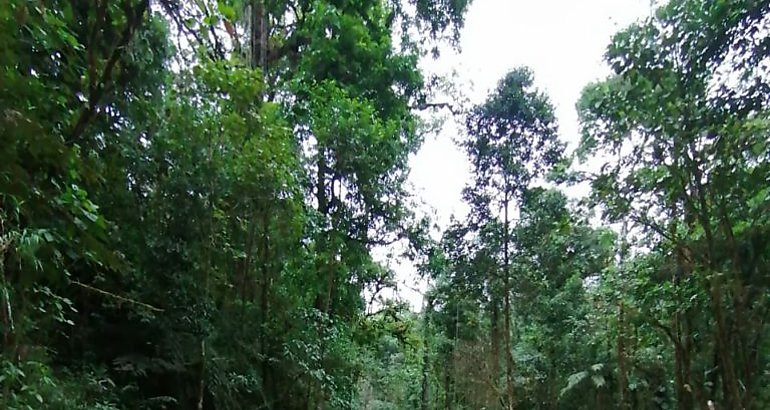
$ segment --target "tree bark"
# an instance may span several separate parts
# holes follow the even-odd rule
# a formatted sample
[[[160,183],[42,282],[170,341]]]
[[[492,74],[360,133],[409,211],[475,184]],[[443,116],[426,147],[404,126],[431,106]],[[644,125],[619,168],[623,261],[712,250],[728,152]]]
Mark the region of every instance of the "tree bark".
[[[509,229],[509,213],[508,209],[509,205],[509,194],[506,189],[504,204],[504,268],[503,276],[504,284],[504,331],[506,374],[506,406],[508,410],[514,410],[513,360],[512,351],[511,324],[511,310],[510,295],[511,291],[510,284],[510,253],[509,244],[510,240]]]
[[[423,315],[423,323],[424,327],[423,334],[423,356],[422,371],[421,394],[421,403],[420,410],[429,410],[429,377],[430,367],[429,356],[430,316],[432,309],[432,303],[428,301]]]
[[[618,407],[622,410],[628,409],[628,401],[626,396],[628,391],[628,369],[626,353],[626,325],[624,297],[627,292],[626,283],[623,271],[623,264],[625,261],[625,238],[627,234],[627,222],[624,222],[618,242],[618,275],[621,282],[621,294],[618,301],[618,327],[617,342],[618,378]]]
[[[271,288],[270,267],[267,261],[271,260],[270,255],[270,247],[268,230],[270,226],[270,215],[266,208],[262,213],[262,235],[260,247],[261,259],[260,267],[261,271],[260,311],[261,317],[261,326],[259,334],[260,340],[261,367],[263,391],[272,392],[272,380],[268,357],[270,353],[268,337],[268,322],[270,315],[270,292]],[[270,407],[269,403],[265,403],[269,409]]]
[[[319,213],[324,220],[323,228],[320,233],[317,245],[317,255],[321,256],[316,263],[318,283],[315,305],[316,310],[320,312],[328,313],[331,307],[329,278],[332,275],[329,261],[323,259],[327,249],[327,237],[328,233],[325,224],[325,220],[328,216],[329,212],[329,199],[326,187],[326,180],[328,172],[328,166],[326,160],[326,151],[324,147],[319,146],[317,165],[316,196]],[[318,333],[321,341],[320,367],[325,360],[326,347],[323,341],[327,324],[325,319],[323,323],[318,324]],[[325,409],[326,393],[323,386],[318,386],[319,393],[316,405],[316,410],[321,410]],[[326,286],[322,285],[326,281]]]
[[[445,395],[444,406],[445,410],[451,410],[452,406],[451,383],[451,368],[453,367],[451,364],[454,361],[451,354],[449,358],[450,362],[450,365],[445,368],[444,391]]]
[[[199,378],[199,386],[197,406],[197,410],[203,410],[204,403],[205,387],[205,373],[206,353],[205,339],[200,340],[201,360],[201,368]]]
[[[265,78],[267,74],[267,56],[268,52],[267,47],[267,14],[264,5],[264,0],[252,0],[251,4],[250,23],[250,64],[253,69],[260,68]]]
[[[718,278],[713,278],[710,291],[713,312],[716,323],[716,330],[715,335],[721,375],[725,399],[730,409],[741,409],[741,396],[733,359],[731,346],[729,342],[730,338],[722,307],[722,299],[721,280]]]
[[[500,342],[501,336],[499,319],[500,313],[500,303],[497,295],[494,294],[494,290],[491,291],[491,324],[490,328],[491,346],[491,356],[490,358],[491,364],[490,368],[491,384],[494,387],[495,391],[500,387],[498,383],[500,374]]]
[[[628,409],[628,401],[626,395],[628,388],[628,370],[626,354],[625,337],[625,308],[623,300],[621,299],[618,304],[618,326],[617,345],[618,367],[618,407],[622,410]]]

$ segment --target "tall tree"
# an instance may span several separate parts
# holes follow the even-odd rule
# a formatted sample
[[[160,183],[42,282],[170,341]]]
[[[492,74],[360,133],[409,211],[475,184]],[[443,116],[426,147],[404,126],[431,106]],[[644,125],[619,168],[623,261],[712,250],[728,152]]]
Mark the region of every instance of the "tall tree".
[[[532,74],[527,68],[521,68],[512,71],[503,78],[487,101],[472,110],[467,119],[467,135],[462,144],[468,153],[474,174],[471,184],[463,193],[473,208],[472,221],[478,227],[488,226],[501,218],[500,246],[496,254],[501,265],[498,278],[490,278],[495,282],[499,282],[499,292],[493,284],[492,311],[496,310],[502,299],[503,343],[505,361],[505,392],[504,401],[507,408],[512,409],[515,403],[511,330],[511,254],[512,250],[511,229],[513,206],[519,204],[526,188],[561,158],[562,146],[557,137],[555,119],[552,106],[546,96],[534,88]]]
[[[767,76],[756,66],[768,57],[762,32],[770,3],[764,2],[725,2],[673,1],[661,8],[655,16],[616,34],[606,56],[616,76],[587,88],[580,105],[584,127],[584,151],[619,159],[603,168],[593,177],[594,198],[605,207],[609,221],[626,219],[648,235],[649,242],[667,249],[678,268],[670,279],[682,304],[674,307],[669,323],[658,323],[675,347],[677,396],[679,408],[689,408],[695,403],[705,410],[708,399],[729,408],[754,408],[758,386],[763,385],[761,347],[767,332],[763,319],[768,286],[750,273],[764,263],[745,255],[766,248],[754,236],[766,230],[764,215],[770,202],[762,182],[768,176],[767,123]],[[710,362],[713,355],[719,383],[707,385],[692,368],[700,361]],[[696,306],[685,301],[698,298],[692,292],[707,295],[711,315],[706,322],[693,323]],[[712,335],[708,349],[696,348],[699,331]]]

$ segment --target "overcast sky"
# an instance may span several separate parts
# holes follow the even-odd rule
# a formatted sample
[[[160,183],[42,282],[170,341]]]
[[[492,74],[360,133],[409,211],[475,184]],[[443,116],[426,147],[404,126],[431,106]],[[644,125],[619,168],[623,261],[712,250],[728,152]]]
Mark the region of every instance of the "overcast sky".
[[[602,58],[611,36],[619,30],[639,19],[648,16],[651,10],[650,0],[474,0],[467,14],[461,40],[461,52],[457,54],[445,54],[437,61],[424,62],[429,71],[444,72],[457,71],[461,91],[474,103],[482,102],[487,94],[508,71],[517,66],[528,66],[533,70],[536,86],[547,93],[555,107],[561,138],[573,149],[578,139],[578,126],[575,105],[584,86],[607,75],[609,71]],[[411,161],[411,181],[419,197],[432,209],[433,218],[444,227],[453,213],[461,219],[466,211],[459,194],[469,177],[468,165],[463,154],[452,142],[457,130],[449,123],[439,135],[427,139],[420,151]],[[418,310],[422,302],[421,293],[414,288],[422,288],[425,284],[416,284],[414,268],[404,261],[390,262],[398,273],[400,283],[398,293]]]

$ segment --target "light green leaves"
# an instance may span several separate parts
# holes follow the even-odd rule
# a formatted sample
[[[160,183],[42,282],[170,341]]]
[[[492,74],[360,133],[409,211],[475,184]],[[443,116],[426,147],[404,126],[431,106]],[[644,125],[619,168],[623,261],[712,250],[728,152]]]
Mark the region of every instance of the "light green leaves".
[[[591,366],[590,369],[571,374],[567,379],[567,385],[560,392],[560,396],[563,396],[568,393],[571,392],[579,386],[581,386],[585,380],[590,380],[592,387],[598,389],[605,388],[607,384],[607,381],[602,373],[604,366],[602,363],[598,363]]]

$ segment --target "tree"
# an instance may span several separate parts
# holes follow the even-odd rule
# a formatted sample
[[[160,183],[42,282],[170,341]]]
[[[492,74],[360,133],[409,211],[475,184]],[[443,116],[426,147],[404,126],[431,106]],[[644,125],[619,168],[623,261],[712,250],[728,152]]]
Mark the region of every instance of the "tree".
[[[525,189],[548,168],[558,162],[563,146],[558,140],[553,109],[546,96],[534,89],[532,75],[528,69],[517,69],[507,74],[487,101],[473,109],[467,119],[467,138],[462,144],[470,158],[475,176],[464,195],[474,210],[471,219],[479,229],[494,223],[498,220],[497,210],[502,211],[502,223],[495,228],[500,230],[500,248],[494,253],[500,264],[499,277],[491,278],[493,311],[497,310],[502,298],[503,334],[506,388],[504,401],[509,409],[514,407],[513,361],[511,339],[511,257],[512,247],[510,231],[512,206],[520,202]]]
[[[763,385],[761,348],[767,329],[759,318],[764,310],[767,286],[749,273],[765,263],[758,259],[746,260],[746,253],[763,252],[764,245],[753,238],[766,229],[763,214],[768,205],[767,192],[759,180],[767,176],[767,79],[753,67],[767,57],[759,32],[769,5],[765,2],[726,2],[674,1],[660,9],[655,17],[616,34],[606,56],[616,75],[585,90],[580,106],[584,128],[583,150],[619,158],[592,177],[595,200],[604,206],[609,221],[625,219],[647,235],[648,246],[660,247],[677,266],[667,283],[673,284],[677,302],[666,323],[656,323],[675,347],[677,399],[679,408],[706,407],[709,399],[728,408],[755,408],[758,386]],[[719,383],[703,380],[693,368],[712,361]],[[699,295],[708,295],[706,304],[712,315],[695,323],[698,305],[685,301],[696,301]],[[707,349],[696,347],[699,332],[713,335]]]

